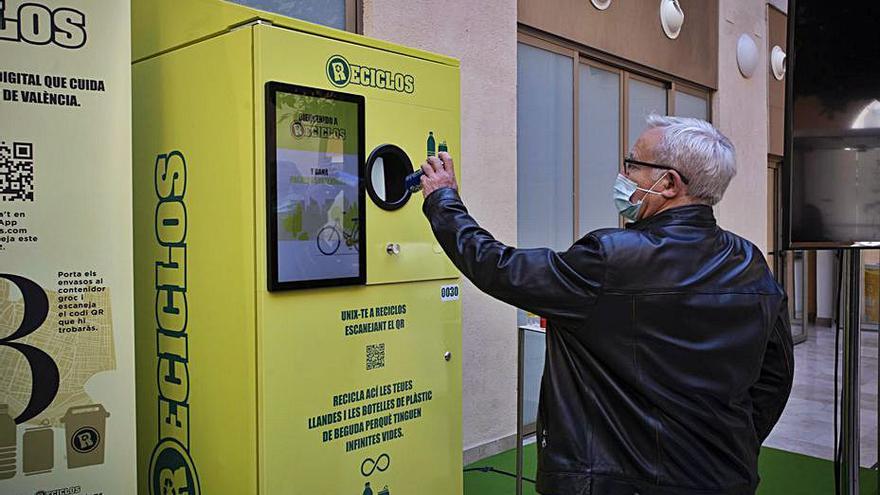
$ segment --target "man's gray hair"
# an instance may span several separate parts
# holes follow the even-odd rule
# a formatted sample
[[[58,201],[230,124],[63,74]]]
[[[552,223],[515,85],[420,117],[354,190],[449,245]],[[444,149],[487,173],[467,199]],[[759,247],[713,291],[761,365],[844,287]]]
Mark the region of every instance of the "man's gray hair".
[[[735,148],[730,140],[708,122],[696,118],[670,117],[653,114],[646,118],[649,128],[662,128],[663,135],[654,151],[656,163],[668,165],[674,168],[688,179],[687,189],[689,196],[710,205],[715,205],[720,201],[731,180],[736,174],[736,165]]]

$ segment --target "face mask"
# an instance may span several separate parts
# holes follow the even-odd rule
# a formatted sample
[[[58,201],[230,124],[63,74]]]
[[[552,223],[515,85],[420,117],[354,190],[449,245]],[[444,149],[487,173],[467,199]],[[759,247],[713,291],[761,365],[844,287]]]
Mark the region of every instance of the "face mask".
[[[649,194],[655,194],[660,195],[661,193],[652,190],[665,176],[666,172],[648,189],[640,188],[637,183],[633,181],[624,175],[619,173],[614,186],[614,192],[613,196],[615,205],[621,216],[633,222],[638,220],[644,198],[637,203],[633,203],[629,200],[636,191],[643,191]]]

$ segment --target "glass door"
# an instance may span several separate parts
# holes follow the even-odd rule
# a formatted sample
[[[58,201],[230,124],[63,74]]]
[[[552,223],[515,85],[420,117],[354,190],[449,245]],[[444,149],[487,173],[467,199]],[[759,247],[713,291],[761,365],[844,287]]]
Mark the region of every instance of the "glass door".
[[[780,281],[788,297],[792,337],[795,344],[806,341],[808,337],[807,314],[807,257],[805,251],[783,251],[779,253],[781,273]]]
[[[792,337],[795,344],[801,343],[807,340],[808,334],[807,290],[808,286],[807,256],[805,251],[779,251],[780,228],[781,216],[777,213],[781,212],[781,160],[777,157],[771,155],[768,159],[767,179],[768,189],[767,219],[768,231],[767,239],[768,249],[767,263],[789,297],[788,301],[790,314]]]

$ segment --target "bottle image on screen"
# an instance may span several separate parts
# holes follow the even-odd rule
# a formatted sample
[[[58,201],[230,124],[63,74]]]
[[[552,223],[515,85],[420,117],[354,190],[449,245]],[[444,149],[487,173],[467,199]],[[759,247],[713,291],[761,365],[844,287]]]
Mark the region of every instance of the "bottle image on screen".
[[[427,157],[435,156],[436,154],[435,139],[433,135],[433,131],[429,131],[429,135],[427,139]]]
[[[17,446],[16,425],[14,419],[9,415],[8,404],[0,404],[0,479],[8,479],[13,477],[16,473],[16,454]]]
[[[438,153],[441,152],[448,152],[448,146],[445,139],[441,141],[438,147]]]

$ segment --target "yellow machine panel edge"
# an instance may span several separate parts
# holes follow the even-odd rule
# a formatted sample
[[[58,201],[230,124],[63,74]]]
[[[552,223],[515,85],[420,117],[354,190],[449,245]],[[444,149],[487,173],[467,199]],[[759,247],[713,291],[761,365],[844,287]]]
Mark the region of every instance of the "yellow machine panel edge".
[[[458,67],[460,62],[454,58],[355,34],[221,0],[132,0],[132,60],[137,61],[227,32],[233,28],[261,20],[278,26],[348,43],[401,54],[433,62]]]
[[[256,388],[255,309],[253,166],[251,33],[241,30],[133,65],[133,165],[136,355],[139,493],[159,495],[167,487],[188,488],[188,493],[256,493]],[[236,59],[246,64],[243,70],[231,70],[217,60]]]

